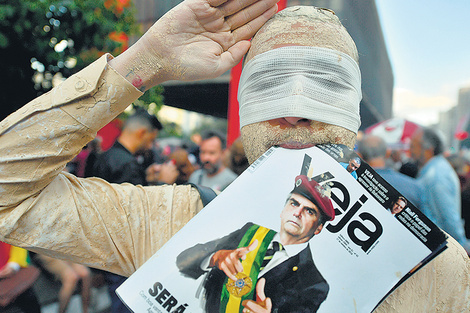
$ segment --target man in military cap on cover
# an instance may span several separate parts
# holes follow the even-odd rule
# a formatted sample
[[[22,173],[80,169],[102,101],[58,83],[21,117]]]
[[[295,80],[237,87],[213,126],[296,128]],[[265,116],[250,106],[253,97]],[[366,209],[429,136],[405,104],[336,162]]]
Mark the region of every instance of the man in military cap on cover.
[[[260,303],[252,303],[251,312],[259,312],[316,312],[322,302],[326,299],[329,289],[328,284],[314,264],[311,251],[308,243],[311,238],[321,232],[326,222],[334,219],[335,213],[330,199],[321,185],[301,174],[295,178],[295,185],[288,197],[281,215],[280,233],[261,226],[249,223],[229,235],[204,244],[199,244],[184,251],[177,257],[177,265],[183,275],[196,279],[207,272],[208,276],[204,283],[205,291],[205,312],[238,312],[240,304],[244,306],[249,302],[258,299]],[[242,299],[231,302],[231,297],[237,297]]]

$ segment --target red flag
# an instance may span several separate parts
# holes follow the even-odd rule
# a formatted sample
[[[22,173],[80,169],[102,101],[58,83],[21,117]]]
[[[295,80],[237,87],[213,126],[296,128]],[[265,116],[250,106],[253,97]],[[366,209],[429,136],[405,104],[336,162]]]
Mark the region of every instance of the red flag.
[[[228,121],[227,134],[227,147],[231,146],[232,143],[238,138],[240,134],[239,111],[239,105],[237,99],[237,95],[240,77],[242,69],[242,61],[231,69],[231,76],[229,86],[229,93],[228,106],[227,117]],[[287,5],[287,0],[280,0],[278,3],[278,11],[283,10]]]
[[[459,131],[454,134],[454,137],[460,141],[467,139],[469,136],[468,132],[464,131]]]

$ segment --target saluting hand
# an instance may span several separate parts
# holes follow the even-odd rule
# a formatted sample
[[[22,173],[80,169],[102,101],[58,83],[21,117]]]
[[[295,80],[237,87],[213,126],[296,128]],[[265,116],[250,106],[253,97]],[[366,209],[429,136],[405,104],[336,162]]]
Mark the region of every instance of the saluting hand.
[[[140,40],[117,58],[111,61],[111,65],[130,81],[139,89],[145,90],[155,85],[168,80],[197,80],[217,77],[238,63],[248,50],[250,45],[249,40],[255,33],[277,10],[276,3],[280,0],[186,0],[175,7],[154,24]]]

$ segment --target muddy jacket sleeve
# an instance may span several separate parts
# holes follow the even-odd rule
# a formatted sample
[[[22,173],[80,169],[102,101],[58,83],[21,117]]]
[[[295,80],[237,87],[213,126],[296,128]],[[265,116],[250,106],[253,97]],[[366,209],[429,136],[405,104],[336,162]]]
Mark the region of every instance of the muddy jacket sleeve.
[[[96,178],[82,179],[63,172],[65,165],[91,140],[96,136],[97,131],[113,119],[142,94],[108,65],[109,55],[105,55],[52,90],[32,101],[0,123],[0,240],[38,252],[118,273],[122,275],[129,275],[140,266],[178,230],[203,207],[196,189],[190,186],[171,186],[145,187],[128,184],[111,184]]]

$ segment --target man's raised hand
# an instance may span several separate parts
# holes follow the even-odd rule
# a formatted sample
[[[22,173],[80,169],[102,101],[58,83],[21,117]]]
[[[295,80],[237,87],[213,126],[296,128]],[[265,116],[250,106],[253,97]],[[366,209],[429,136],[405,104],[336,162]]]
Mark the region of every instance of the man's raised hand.
[[[276,3],[280,0],[186,0],[181,3],[171,10],[155,23],[139,41],[118,57],[112,61],[111,65],[136,86],[143,91],[155,85],[168,80],[197,80],[217,77],[238,63],[248,50],[250,45],[249,40],[255,33],[277,10]]]

